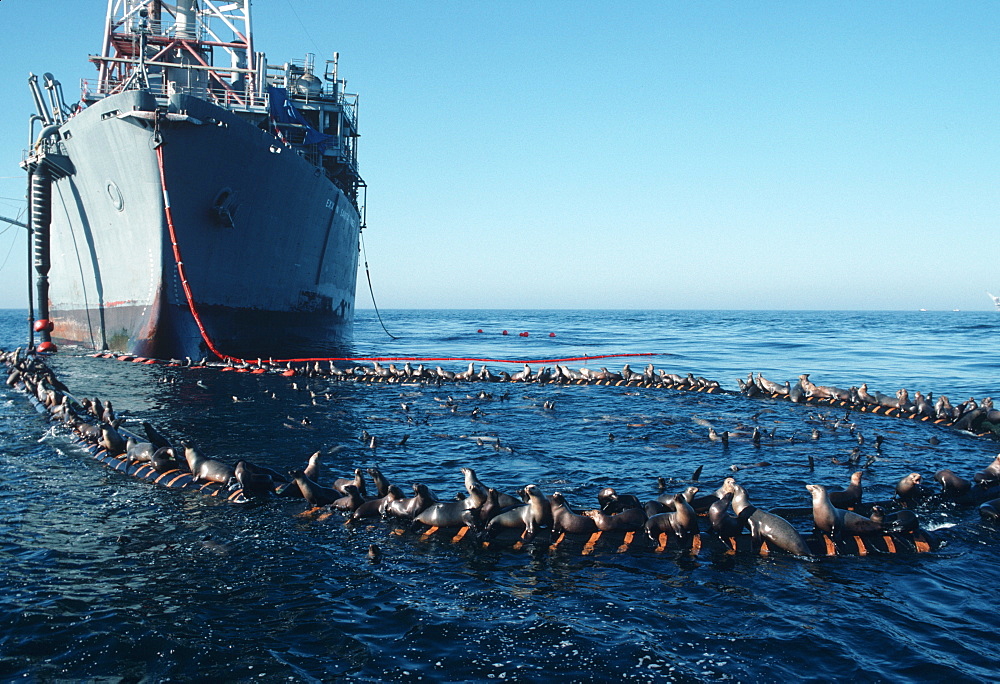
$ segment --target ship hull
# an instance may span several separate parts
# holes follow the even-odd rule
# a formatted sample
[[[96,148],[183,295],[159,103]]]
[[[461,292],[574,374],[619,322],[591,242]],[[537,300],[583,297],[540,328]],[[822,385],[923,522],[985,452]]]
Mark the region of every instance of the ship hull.
[[[60,150],[70,161],[52,183],[50,310],[54,341],[162,358],[223,355],[241,358],[298,358],[337,355],[349,340],[352,326],[358,258],[359,214],[353,202],[318,169],[268,133],[234,113],[189,95],[171,96],[169,110],[175,117],[154,122],[155,99],[145,91],[128,91],[102,99],[61,126]],[[179,254],[188,283],[185,289],[177,264]]]

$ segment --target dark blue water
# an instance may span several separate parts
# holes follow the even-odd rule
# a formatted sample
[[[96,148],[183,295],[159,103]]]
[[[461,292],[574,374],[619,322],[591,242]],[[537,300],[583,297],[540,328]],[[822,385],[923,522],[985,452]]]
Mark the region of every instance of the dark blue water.
[[[739,680],[994,681],[999,533],[981,523],[976,510],[937,508],[923,512],[924,524],[947,539],[935,554],[802,559],[635,553],[602,549],[586,557],[569,548],[512,550],[393,534],[385,523],[349,528],[338,518],[305,517],[302,502],[237,506],[132,480],[93,462],[45,423],[20,395],[0,389],[0,676],[7,680],[154,679],[471,681]],[[64,349],[52,364],[75,394],[108,398],[134,422],[148,419],[175,439],[190,439],[211,456],[231,461],[246,458],[279,468],[299,467],[314,450],[326,451],[327,478],[374,464],[399,485],[421,480],[445,498],[462,489],[460,466],[471,465],[488,484],[510,490],[534,481],[547,493],[560,489],[577,507],[592,507],[597,489],[608,485],[652,499],[660,475],[682,490],[695,467],[704,466],[701,487],[712,490],[737,464],[770,463],[736,473],[759,507],[808,504],[807,481],[843,486],[853,468],[839,464],[858,442],[835,422],[844,411],[721,396],[621,387],[363,385],[117,363]],[[807,371],[818,384],[860,385],[890,394],[902,386],[961,399],[997,392],[999,316],[991,313],[859,312],[393,311],[383,313],[394,340],[387,338],[370,312],[361,312],[354,351],[359,356],[465,356],[524,359],[649,352],[656,367],[718,379],[727,388],[753,370],[780,382]],[[943,466],[969,476],[996,456],[998,444],[929,425],[876,416],[851,416],[870,446],[878,433],[886,438],[881,457],[866,473],[866,499],[888,498],[898,478],[916,469],[928,477]],[[23,312],[0,312],[0,348],[23,344]],[[755,448],[745,435],[755,426],[777,430],[777,439]],[[706,423],[735,434],[728,448],[706,439]],[[364,555],[372,542],[383,548],[383,563],[373,566]],[[380,438],[374,453],[357,440],[362,428]],[[619,369],[625,358],[589,362]]]

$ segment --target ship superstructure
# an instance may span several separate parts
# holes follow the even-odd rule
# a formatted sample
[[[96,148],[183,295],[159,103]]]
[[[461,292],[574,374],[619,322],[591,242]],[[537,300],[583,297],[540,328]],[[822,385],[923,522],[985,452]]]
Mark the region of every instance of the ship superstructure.
[[[336,55],[319,72],[312,56],[274,66],[253,46],[250,0],[223,2],[212,0],[108,0],[102,53],[92,57],[99,77],[84,82],[80,104],[66,107],[59,83],[46,73],[43,92],[34,76],[29,79],[36,106],[34,144],[23,163],[30,176],[39,315],[51,321],[53,340],[162,358],[212,355],[248,358],[328,355],[338,350],[351,333],[364,188],[357,165],[357,96],[345,93]]]

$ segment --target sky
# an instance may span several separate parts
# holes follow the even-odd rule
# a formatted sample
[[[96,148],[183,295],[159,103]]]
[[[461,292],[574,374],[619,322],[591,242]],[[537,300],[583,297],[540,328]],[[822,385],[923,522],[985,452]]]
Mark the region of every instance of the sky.
[[[464,308],[992,310],[986,291],[1000,294],[997,236],[1000,219],[1000,2],[590,2],[586,0],[412,1],[254,0],[255,42],[273,64],[315,53],[318,64],[340,51],[340,73],[360,96],[359,165],[369,188],[364,245],[379,308]],[[73,99],[79,79],[96,75],[86,56],[100,51],[106,3],[101,0],[0,0],[0,215],[15,216],[24,210],[25,177],[19,165],[33,108],[26,81],[28,72],[52,72]],[[26,307],[24,230],[0,225],[0,308]],[[358,280],[357,307],[368,308],[371,302],[363,269]]]

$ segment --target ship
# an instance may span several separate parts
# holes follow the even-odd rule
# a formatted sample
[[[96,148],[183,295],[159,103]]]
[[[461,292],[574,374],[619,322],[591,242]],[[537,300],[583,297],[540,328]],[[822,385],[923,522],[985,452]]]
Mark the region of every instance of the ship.
[[[997,311],[1000,311],[1000,297],[993,295],[989,292],[986,292],[992,301]]]
[[[341,352],[351,337],[366,186],[357,169],[358,101],[339,74],[339,53],[319,68],[314,55],[273,65],[253,42],[250,0],[108,0],[101,55],[91,55],[98,78],[82,81],[80,101],[67,106],[61,84],[50,74],[28,77],[36,112],[31,117],[30,145],[21,164],[28,174],[34,279],[31,308],[42,352],[67,344],[152,358],[270,359],[327,357]]]

